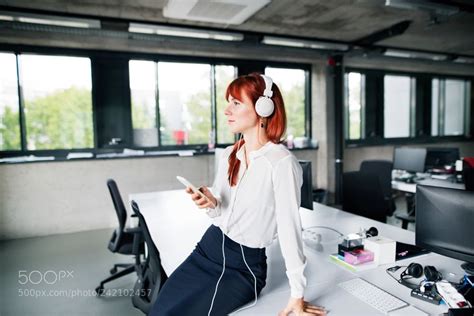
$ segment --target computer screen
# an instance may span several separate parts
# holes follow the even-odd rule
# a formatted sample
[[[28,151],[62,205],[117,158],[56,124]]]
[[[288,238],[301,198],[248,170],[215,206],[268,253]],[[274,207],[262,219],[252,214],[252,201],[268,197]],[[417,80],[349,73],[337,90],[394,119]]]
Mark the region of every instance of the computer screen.
[[[474,239],[472,233],[474,218],[474,192],[445,188],[418,185],[416,193],[416,245],[434,252],[468,262],[462,267],[466,270],[474,271]]]
[[[431,148],[427,148],[427,152],[425,164],[425,168],[426,170],[442,168],[447,165],[454,165],[456,161],[460,159],[460,155],[459,148],[433,148],[429,147]]]
[[[303,160],[299,160],[299,162],[302,168],[303,172],[303,184],[301,190],[301,207],[307,208],[312,210],[313,208],[312,185],[312,174],[311,161]]]
[[[394,149],[393,169],[405,170],[412,173],[420,172],[424,172],[425,168],[425,161],[427,152],[426,148],[416,148],[402,147],[398,147]]]

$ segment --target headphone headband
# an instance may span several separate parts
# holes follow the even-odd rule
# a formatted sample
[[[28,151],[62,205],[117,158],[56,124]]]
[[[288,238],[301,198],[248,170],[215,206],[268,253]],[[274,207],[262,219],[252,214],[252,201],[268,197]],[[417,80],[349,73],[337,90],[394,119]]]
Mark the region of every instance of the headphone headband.
[[[265,89],[263,93],[263,96],[270,98],[274,95],[273,94],[272,88],[273,82],[271,78],[265,75],[261,74],[260,76],[264,79],[265,83]]]
[[[389,274],[401,284],[409,288],[414,289],[418,288],[421,284],[409,282],[409,280],[413,278],[415,279],[419,278],[424,275],[426,279],[426,281],[430,282],[434,282],[438,281],[442,279],[442,274],[433,266],[426,266],[424,267],[418,263],[412,262],[406,268],[400,275],[400,279],[397,279],[391,274],[400,268],[400,266],[391,267],[386,270]]]

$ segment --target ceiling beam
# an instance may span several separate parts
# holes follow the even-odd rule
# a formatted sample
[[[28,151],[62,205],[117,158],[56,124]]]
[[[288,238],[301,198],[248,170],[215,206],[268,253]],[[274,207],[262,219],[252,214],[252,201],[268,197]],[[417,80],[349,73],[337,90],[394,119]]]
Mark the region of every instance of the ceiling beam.
[[[368,46],[372,45],[377,42],[396,36],[403,34],[408,28],[413,21],[406,20],[395,24],[389,27],[375,32],[369,35],[356,40],[353,43],[353,45],[358,46]]]

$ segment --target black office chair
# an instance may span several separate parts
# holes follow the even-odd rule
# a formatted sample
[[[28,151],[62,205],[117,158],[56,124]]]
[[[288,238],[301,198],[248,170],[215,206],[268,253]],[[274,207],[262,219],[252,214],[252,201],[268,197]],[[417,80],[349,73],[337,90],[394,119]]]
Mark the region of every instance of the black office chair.
[[[383,193],[378,176],[372,173],[368,173],[357,171],[355,172],[343,173],[343,210],[355,214],[376,220],[381,222],[386,223],[386,215],[388,212],[388,206]]]
[[[467,168],[463,170],[463,178],[465,186],[465,189],[468,191],[474,191],[474,168]]]
[[[147,314],[153,305],[162,286],[167,279],[167,275],[162,267],[159,252],[152,239],[146,223],[139,209],[138,204],[134,201],[131,202],[132,208],[139,221],[139,227],[142,231],[147,249],[146,259],[136,267],[138,278],[133,289],[135,294],[132,298],[132,302],[134,306],[146,314]]]
[[[115,181],[112,179],[108,179],[107,184],[119,222],[119,227],[115,229],[108,244],[108,248],[111,252],[135,256],[135,263],[116,263],[110,271],[111,276],[101,281],[99,286],[96,289],[96,293],[100,296],[104,290],[104,284],[121,277],[129,274],[135,271],[135,265],[140,262],[140,254],[144,254],[143,238],[140,230],[135,228],[125,229],[125,225],[127,216],[127,212],[124,205],[119,191]],[[118,268],[125,268],[119,272]]]
[[[378,176],[382,191],[385,199],[388,204],[388,211],[387,216],[392,216],[396,208],[394,200],[392,194],[392,188],[391,184],[392,176],[393,163],[391,161],[383,160],[366,160],[361,163],[359,171],[366,173],[372,173]]]

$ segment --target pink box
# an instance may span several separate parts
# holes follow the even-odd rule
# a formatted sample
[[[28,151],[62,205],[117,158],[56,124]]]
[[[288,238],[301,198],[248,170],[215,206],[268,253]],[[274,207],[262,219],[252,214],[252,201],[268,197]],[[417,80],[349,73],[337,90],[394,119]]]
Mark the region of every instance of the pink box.
[[[354,250],[356,251],[346,252],[344,254],[344,261],[353,265],[356,265],[375,260],[374,259],[374,253],[368,250]]]

